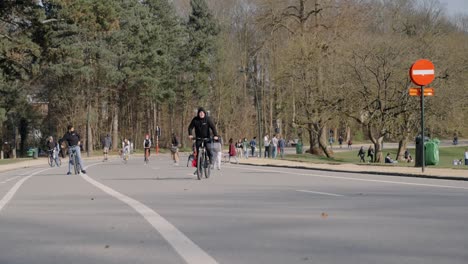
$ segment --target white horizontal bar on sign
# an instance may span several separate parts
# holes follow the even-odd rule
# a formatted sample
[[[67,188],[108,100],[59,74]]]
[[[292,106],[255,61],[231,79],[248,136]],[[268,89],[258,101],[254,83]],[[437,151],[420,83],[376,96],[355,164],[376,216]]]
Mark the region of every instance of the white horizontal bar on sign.
[[[413,75],[434,75],[434,70],[413,70]]]

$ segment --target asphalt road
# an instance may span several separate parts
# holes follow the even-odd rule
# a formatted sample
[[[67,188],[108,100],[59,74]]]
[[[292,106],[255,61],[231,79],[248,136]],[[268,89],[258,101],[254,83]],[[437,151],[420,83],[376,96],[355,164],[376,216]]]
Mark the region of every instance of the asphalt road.
[[[0,264],[21,263],[47,264],[58,263],[256,263],[345,263],[349,264],[378,263],[435,263],[468,263],[468,182],[326,172],[305,170],[226,165],[219,171],[215,171],[210,179],[199,181],[192,174],[195,169],[182,166],[175,167],[167,157],[153,157],[149,165],[144,165],[140,157],[134,157],[126,165],[119,161],[87,163],[87,175],[65,175],[66,168],[39,168],[21,169],[0,174]]]

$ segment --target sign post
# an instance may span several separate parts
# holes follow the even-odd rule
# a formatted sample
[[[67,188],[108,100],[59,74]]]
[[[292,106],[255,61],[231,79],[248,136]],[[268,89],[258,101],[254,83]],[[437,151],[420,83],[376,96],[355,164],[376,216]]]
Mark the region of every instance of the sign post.
[[[426,96],[424,86],[427,85],[433,81],[435,77],[435,68],[432,62],[426,59],[422,59],[417,61],[411,66],[410,71],[410,77],[413,83],[422,87],[419,92],[415,92],[420,94],[421,116],[421,142],[422,146],[420,151],[422,158],[421,166],[424,173],[425,168],[425,137],[424,132],[425,128],[424,123],[424,97]],[[428,94],[429,96],[433,95],[433,88],[429,88],[431,92]],[[410,88],[410,96],[413,91],[414,94],[414,88]]]

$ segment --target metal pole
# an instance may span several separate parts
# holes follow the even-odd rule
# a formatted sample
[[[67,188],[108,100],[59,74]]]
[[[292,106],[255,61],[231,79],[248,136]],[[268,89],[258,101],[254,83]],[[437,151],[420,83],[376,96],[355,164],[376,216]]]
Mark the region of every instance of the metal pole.
[[[425,166],[425,138],[424,115],[424,86],[421,86],[421,99],[420,97],[421,105],[421,131],[422,149],[421,153],[422,161],[422,171],[424,174]]]

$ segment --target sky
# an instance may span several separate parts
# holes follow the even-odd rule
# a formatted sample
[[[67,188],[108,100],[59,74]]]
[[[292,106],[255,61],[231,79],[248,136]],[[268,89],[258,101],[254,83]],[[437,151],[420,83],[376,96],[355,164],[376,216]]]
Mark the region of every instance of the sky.
[[[468,15],[468,0],[440,0],[441,3],[445,5],[449,14],[451,15],[462,12],[463,13]]]

